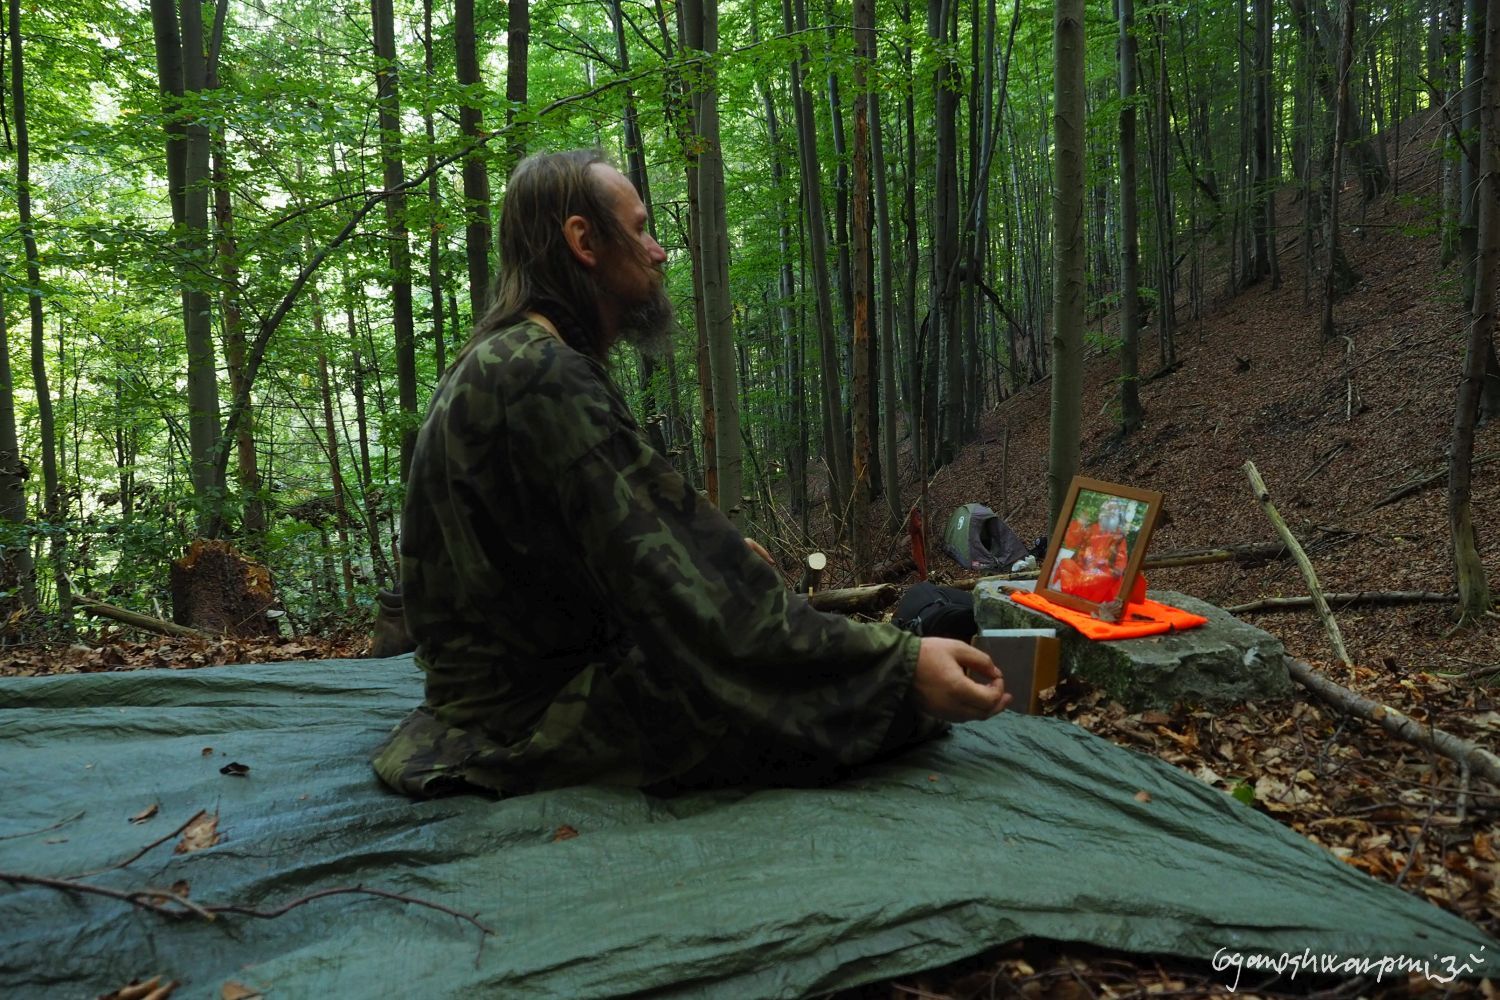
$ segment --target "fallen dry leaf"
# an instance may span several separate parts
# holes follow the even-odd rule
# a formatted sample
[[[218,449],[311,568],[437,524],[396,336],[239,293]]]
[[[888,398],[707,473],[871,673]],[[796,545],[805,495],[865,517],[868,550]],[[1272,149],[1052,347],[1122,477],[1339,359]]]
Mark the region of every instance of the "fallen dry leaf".
[[[1142,803],[1148,803],[1152,801],[1152,796],[1148,791],[1142,790],[1138,790],[1134,796],[1135,800]]]
[[[1307,804],[1314,798],[1307,790],[1289,784],[1270,775],[1263,775],[1254,783],[1254,792],[1256,801],[1260,802],[1273,812],[1286,812]]]
[[[204,812],[185,829],[181,839],[174,849],[174,854],[183,854],[195,852],[218,844],[221,840],[217,827],[219,816],[217,812],[210,814]]]
[[[224,775],[242,777],[248,775],[251,767],[238,762],[231,762],[220,768],[220,773]]]
[[[555,842],[573,839],[579,836],[579,831],[570,825],[564,824],[556,830],[552,839]]]
[[[156,815],[159,810],[159,803],[153,803],[133,816],[129,817],[129,822],[133,824],[140,824],[144,823]]]
[[[135,979],[113,992],[101,996],[98,1000],[165,1000],[179,985],[175,980],[162,983],[162,976],[158,975],[144,981]]]
[[[261,991],[235,981],[226,981],[221,988],[220,1000],[258,1000],[262,995]]]
[[[214,751],[212,747],[204,747],[201,751],[201,756],[207,757],[212,755]]]

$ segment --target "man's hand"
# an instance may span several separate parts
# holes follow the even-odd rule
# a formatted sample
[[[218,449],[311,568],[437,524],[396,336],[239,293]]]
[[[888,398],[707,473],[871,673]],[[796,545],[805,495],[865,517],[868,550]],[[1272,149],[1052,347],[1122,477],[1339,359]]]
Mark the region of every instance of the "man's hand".
[[[746,545],[750,550],[761,558],[772,568],[779,572],[779,568],[771,555],[761,544],[754,540],[749,538],[744,539]]]
[[[986,653],[962,641],[936,637],[923,637],[921,643],[919,657],[913,681],[913,689],[923,710],[930,715],[949,722],[964,722],[992,717],[1010,703],[1012,696],[1005,692],[1002,677],[997,667]]]

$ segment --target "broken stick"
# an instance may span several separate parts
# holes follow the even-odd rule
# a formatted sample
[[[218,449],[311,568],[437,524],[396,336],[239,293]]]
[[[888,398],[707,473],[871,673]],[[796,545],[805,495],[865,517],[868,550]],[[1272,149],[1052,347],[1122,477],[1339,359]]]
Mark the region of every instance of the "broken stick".
[[[1383,606],[1430,603],[1455,603],[1458,598],[1456,594],[1419,591],[1368,591],[1370,592],[1332,593],[1323,595],[1329,604],[1344,607],[1356,605],[1373,606]],[[1309,596],[1268,597],[1225,608],[1230,614],[1238,614],[1287,609],[1299,609],[1313,606],[1313,599]]]
[[[851,588],[815,592],[809,595],[809,602],[816,610],[845,614],[878,612],[896,602],[901,591],[895,584],[878,584]]]
[[[1258,501],[1296,561],[1308,586],[1313,606],[1321,618],[1337,657],[1346,666],[1352,667],[1352,662],[1347,652],[1337,623],[1324,598],[1312,565],[1305,552],[1271,501],[1267,487],[1252,460],[1247,459],[1243,466]]]
[[[1495,784],[1500,785],[1500,756],[1454,735],[1412,718],[1397,710],[1364,697],[1321,675],[1308,664],[1297,659],[1288,659],[1289,671],[1293,679],[1329,705],[1379,725],[1391,735],[1449,758]]]
[[[203,631],[127,610],[84,595],[76,595],[74,599],[75,604],[86,613],[111,619],[138,628],[164,635],[187,638],[212,639],[216,637]]]

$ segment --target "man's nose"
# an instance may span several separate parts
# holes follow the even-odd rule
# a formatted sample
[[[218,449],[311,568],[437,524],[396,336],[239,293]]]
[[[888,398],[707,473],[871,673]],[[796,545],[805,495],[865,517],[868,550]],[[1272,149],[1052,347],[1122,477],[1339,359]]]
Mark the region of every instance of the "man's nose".
[[[664,264],[667,259],[667,254],[655,238],[648,235],[647,238],[648,242],[647,249],[649,259],[655,264],[659,266]]]

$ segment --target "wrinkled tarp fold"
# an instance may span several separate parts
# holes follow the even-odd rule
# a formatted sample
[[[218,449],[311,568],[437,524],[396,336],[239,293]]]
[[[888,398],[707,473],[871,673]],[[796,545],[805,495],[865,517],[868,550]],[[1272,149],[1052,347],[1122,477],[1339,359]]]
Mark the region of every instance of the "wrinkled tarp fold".
[[[494,937],[443,913],[387,899],[346,895],[314,901],[273,920],[170,921],[112,900],[0,883],[0,995],[91,996],[157,973],[183,982],[175,997],[216,997],[229,979],[291,997],[392,995],[529,997],[617,995],[796,997],[942,965],[1024,935],[1208,959],[1218,952],[1324,952],[1349,957],[1487,955],[1494,974],[1500,949],[1471,924],[1358,872],[1270,819],[1156,760],[1115,746],[1063,721],[1009,714],[969,727],[824,790],[718,791],[660,800],[631,790],[582,787],[496,802],[473,796],[413,804],[379,787],[367,755],[421,695],[420,675],[408,657],[51,677],[0,682],[0,870],[61,877],[115,865],[202,809],[219,812],[220,845],[175,856],[170,841],[90,882],[126,891],[187,881],[193,901],[273,906],[326,887],[362,885],[399,892],[474,914]],[[219,773],[232,760],[251,768],[244,778]],[[128,819],[155,802],[160,812],[140,825]]]

